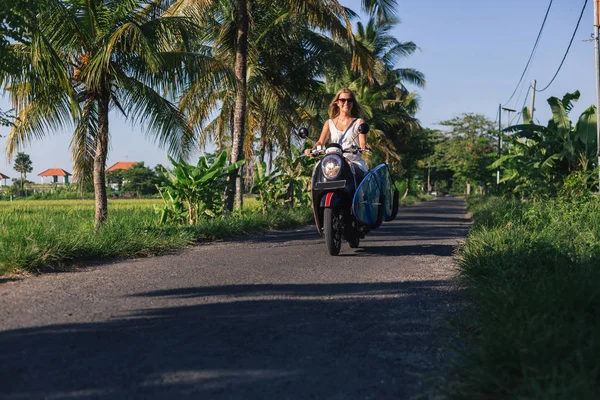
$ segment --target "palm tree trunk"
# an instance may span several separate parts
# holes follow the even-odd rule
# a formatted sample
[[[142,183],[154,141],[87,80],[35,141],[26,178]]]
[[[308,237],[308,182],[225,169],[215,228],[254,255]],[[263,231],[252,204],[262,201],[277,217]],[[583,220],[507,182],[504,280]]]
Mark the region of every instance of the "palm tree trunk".
[[[247,56],[248,34],[248,21],[247,0],[237,0],[237,20],[238,28],[236,48],[235,73],[236,79],[237,93],[235,105],[231,159],[232,164],[244,158],[243,149],[246,112],[246,99],[247,95],[246,90]],[[237,172],[235,180],[230,179],[230,185],[235,187],[235,209],[241,209],[242,201],[241,167]]]
[[[106,219],[108,211],[107,206],[107,199],[105,179],[105,171],[108,148],[109,118],[109,97],[106,93],[102,93],[98,102],[98,130],[96,140],[96,150],[94,158],[94,166],[93,175],[95,198],[95,231],[99,230]]]

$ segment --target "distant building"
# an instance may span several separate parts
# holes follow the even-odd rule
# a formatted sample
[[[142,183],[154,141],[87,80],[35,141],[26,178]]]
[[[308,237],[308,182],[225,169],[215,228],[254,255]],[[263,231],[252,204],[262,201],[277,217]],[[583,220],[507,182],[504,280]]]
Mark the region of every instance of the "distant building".
[[[11,178],[1,173],[0,174],[0,186],[7,186],[7,180]]]
[[[138,164],[138,162],[117,162],[106,170],[106,172],[112,172],[118,170],[126,170]]]
[[[48,183],[56,183],[69,184],[69,178],[72,174],[62,169],[56,168],[48,169],[37,175],[41,177],[41,183],[44,184],[44,178],[46,177],[50,178]],[[59,182],[59,177],[63,177],[62,182]]]
[[[107,173],[111,172],[127,170],[140,163],[136,162],[117,162],[106,170]],[[121,177],[117,177],[115,181],[110,178],[107,181],[107,185],[114,190],[120,192],[122,185],[126,183]]]

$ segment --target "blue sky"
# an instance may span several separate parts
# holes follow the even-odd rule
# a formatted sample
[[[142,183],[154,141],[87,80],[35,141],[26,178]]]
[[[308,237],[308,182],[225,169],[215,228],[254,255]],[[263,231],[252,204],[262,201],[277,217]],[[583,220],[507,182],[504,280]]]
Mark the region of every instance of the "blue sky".
[[[482,114],[495,121],[499,103],[505,104],[514,90],[529,56],[549,2],[548,0],[506,0],[499,2],[480,0],[461,0],[453,2],[438,0],[421,1],[409,0],[398,0],[398,13],[401,23],[393,32],[400,41],[414,41],[420,49],[417,53],[401,61],[398,66],[414,68],[424,73],[427,80],[426,88],[417,90],[421,98],[421,110],[417,115],[424,127],[438,128],[437,123],[466,112]],[[568,57],[554,83],[545,91],[536,95],[536,118],[545,124],[551,115],[545,100],[551,96],[561,97],[567,92],[579,89],[582,95],[571,115],[573,120],[595,101],[595,86],[593,41],[583,41],[591,37],[593,20],[593,1],[589,0],[579,29]],[[548,84],[559,65],[570,39],[585,0],[554,0],[538,49],[527,74],[513,99],[505,106],[520,109],[525,99],[525,93],[532,79],[537,79],[539,90]],[[145,161],[147,165],[168,164],[165,151],[158,148],[143,133],[140,128],[113,117],[111,123],[111,148],[108,160],[109,166],[118,161]],[[69,132],[57,132],[22,149],[32,157],[33,169],[30,179],[38,181],[37,174],[48,168],[62,168],[72,172],[69,147],[70,136]],[[5,156],[0,156],[0,172],[13,177],[18,176]],[[342,0],[343,4],[355,10],[360,10],[360,0]],[[0,99],[0,108],[7,108],[7,97]],[[9,129],[0,127],[0,135],[6,135]],[[0,145],[4,151],[4,138],[0,138]]]

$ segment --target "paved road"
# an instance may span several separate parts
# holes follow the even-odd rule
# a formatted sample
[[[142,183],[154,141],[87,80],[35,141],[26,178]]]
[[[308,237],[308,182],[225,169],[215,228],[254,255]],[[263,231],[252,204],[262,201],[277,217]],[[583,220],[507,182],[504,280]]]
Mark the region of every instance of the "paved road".
[[[385,224],[363,241],[364,247],[354,250],[344,245],[340,257],[327,256],[325,244],[312,227],[251,239],[198,246],[166,256],[107,264],[70,273],[47,274],[18,281],[4,280],[0,285],[0,399],[401,399],[433,397],[436,379],[443,374],[451,332],[444,329],[447,320],[457,309],[458,298],[452,256],[455,245],[464,238],[469,224],[462,199],[443,198],[401,209],[398,220]]]

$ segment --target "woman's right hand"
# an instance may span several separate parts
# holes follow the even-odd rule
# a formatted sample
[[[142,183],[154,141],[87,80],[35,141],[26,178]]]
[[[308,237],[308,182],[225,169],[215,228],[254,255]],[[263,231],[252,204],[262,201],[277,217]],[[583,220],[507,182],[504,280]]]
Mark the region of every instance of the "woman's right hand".
[[[304,152],[306,156],[311,156],[312,154],[313,149],[312,148],[308,148],[307,150],[306,148]]]

